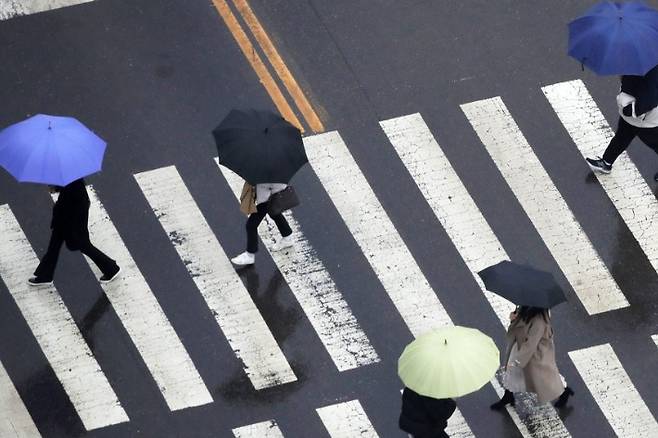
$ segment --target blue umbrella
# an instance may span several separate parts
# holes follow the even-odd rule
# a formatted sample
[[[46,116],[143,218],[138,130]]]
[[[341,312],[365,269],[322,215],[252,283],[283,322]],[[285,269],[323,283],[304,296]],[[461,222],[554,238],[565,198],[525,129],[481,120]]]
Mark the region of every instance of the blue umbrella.
[[[31,182],[61,186],[64,186],[75,180],[100,171],[106,146],[105,142],[77,120],[73,118],[39,114],[10,126],[0,132],[0,165],[20,182]]]
[[[599,75],[634,75],[643,76],[652,68],[658,64],[658,12],[641,2],[634,1],[623,3],[607,1],[595,5],[582,16],[569,23],[569,45],[568,54],[578,60]]]

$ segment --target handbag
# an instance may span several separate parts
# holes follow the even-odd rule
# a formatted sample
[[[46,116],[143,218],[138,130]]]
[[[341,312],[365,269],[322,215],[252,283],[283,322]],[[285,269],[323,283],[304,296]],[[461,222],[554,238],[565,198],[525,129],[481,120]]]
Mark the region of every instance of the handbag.
[[[246,181],[243,186],[242,191],[240,197],[240,211],[248,216],[253,213],[257,213],[256,201],[255,203],[256,194],[254,186],[250,185]]]
[[[300,204],[300,202],[293,187],[288,185],[286,188],[270,196],[268,204],[268,214],[271,216],[275,216]]]

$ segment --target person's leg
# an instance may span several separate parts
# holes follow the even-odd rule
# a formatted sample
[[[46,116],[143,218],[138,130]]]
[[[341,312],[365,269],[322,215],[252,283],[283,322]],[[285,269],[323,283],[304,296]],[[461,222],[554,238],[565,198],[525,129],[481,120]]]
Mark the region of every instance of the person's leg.
[[[258,234],[257,230],[259,225],[267,213],[267,207],[266,203],[257,204],[257,211],[249,215],[245,225],[247,236],[247,246],[246,251],[231,259],[231,262],[237,265],[250,265],[254,263],[255,259],[255,254],[258,250]]]
[[[46,282],[52,281],[54,276],[54,272],[58,259],[59,253],[64,242],[63,238],[59,232],[53,230],[49,243],[48,248],[35,271],[34,275],[38,280],[42,280]]]
[[[512,392],[506,389],[504,394],[502,398],[497,402],[496,402],[489,406],[493,410],[500,410],[506,406],[506,405],[510,404],[513,406],[515,405],[515,401],[514,396]]]
[[[283,214],[282,213],[274,216],[270,215],[277,227],[282,237],[273,247],[273,250],[278,251],[291,247],[294,243],[291,236],[292,234],[292,230]]]
[[[119,267],[116,262],[97,248],[88,240],[80,244],[79,250],[93,261],[101,271],[106,278],[111,278],[119,271]]]
[[[554,404],[555,407],[560,408],[565,406],[570,396],[572,396],[575,394],[573,390],[570,387],[566,386],[563,392]]]
[[[617,130],[614,135],[604,153],[602,159],[611,166],[621,153],[627,149],[633,139],[637,134],[640,129],[627,123],[624,119],[620,117]]]
[[[644,143],[658,154],[658,126],[653,128],[642,128],[638,130],[637,135],[643,143]],[[654,176],[654,181],[658,181],[658,172]]]

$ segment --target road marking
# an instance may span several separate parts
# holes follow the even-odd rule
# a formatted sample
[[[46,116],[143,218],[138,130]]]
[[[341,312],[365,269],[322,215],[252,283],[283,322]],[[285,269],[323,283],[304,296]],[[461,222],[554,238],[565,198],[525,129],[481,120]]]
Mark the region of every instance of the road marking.
[[[110,284],[101,284],[109,300],[156,382],[170,409],[175,410],[212,403],[212,398],[183,345],[167,318],[116,229],[92,187],[88,186],[91,203],[89,214],[89,230],[92,241],[114,258],[122,269],[121,276]],[[90,267],[97,276],[103,275],[93,262],[87,258]]]
[[[569,352],[569,355],[590,392],[615,432],[619,437],[632,438],[653,438],[658,437],[658,424],[639,394],[633,384],[609,343]]]
[[[658,233],[658,200],[628,155],[624,151],[614,163],[614,169],[609,175],[594,174],[625,222],[656,272],[658,272],[658,241],[655,237]],[[583,157],[592,157],[603,154],[605,148],[614,134],[582,81],[576,80],[543,87],[542,90]]]
[[[509,258],[495,234],[478,208],[419,113],[379,122],[382,128],[436,216],[448,234],[505,329],[509,324],[509,313],[514,309],[515,305],[499,296],[486,290],[477,272],[489,266]],[[524,437],[539,436],[566,437],[570,435],[557,413],[550,405],[533,406],[527,394],[517,394],[517,403],[525,406],[523,419],[514,411],[512,417]],[[491,384],[499,385],[494,378]],[[454,433],[449,436],[461,436]]]
[[[127,416],[103,372],[83,338],[65,304],[54,286],[33,288],[26,283],[39,262],[21,228],[8,205],[1,205],[0,210],[0,274],[53,370],[63,386],[79,416],[85,428],[89,430],[129,421]]]
[[[36,438],[41,436],[29,413],[15,387],[11,381],[3,364],[0,361],[0,436],[4,438]]]
[[[301,230],[298,223],[291,212],[286,212],[285,216],[293,231],[292,238],[295,243],[292,249],[281,251],[273,251],[273,245],[280,236],[274,223],[268,216],[259,229],[260,236],[270,254],[331,357],[339,371],[343,371],[378,362],[379,358],[346,302],[321,261]],[[214,159],[238,200],[242,189],[243,179],[219,163]]]
[[[411,332],[416,336],[435,328],[452,324],[451,319],[420,269],[353,158],[338,132],[333,131],[304,138],[305,147],[309,161],[348,228]]]
[[[652,338],[656,345],[657,347],[658,345],[658,333],[657,335],[653,335]]]
[[[284,118],[304,132],[302,125],[271,75],[260,57],[225,0],[212,0],[214,5],[230,31],[244,55],[257,75],[279,111]]]
[[[192,197],[174,165],[140,173],[134,176],[164,229],[198,288],[236,355],[243,361],[245,370],[256,390],[295,381],[296,377],[245,287]]]
[[[502,324],[506,327],[509,323],[509,313],[515,309],[514,304],[494,293],[487,291],[477,272],[509,258],[495,234],[478,208],[419,113],[379,122],[382,128],[429,205],[456,247]]]
[[[529,145],[500,97],[493,98],[460,105],[487,150],[568,280],[588,313],[592,315],[628,306],[628,302],[607,269],[556,187]]]
[[[9,19],[17,16],[28,15],[36,13],[61,8],[86,3],[93,1],[94,0],[2,0],[0,3],[0,21]]]
[[[253,12],[246,0],[233,0],[233,2],[259,44],[278,76],[282,82],[309,126],[313,132],[319,133],[324,131],[324,127],[318,116],[309,102],[292,74],[279,54],[276,48]]]
[[[284,438],[275,420],[269,420],[262,422],[253,424],[233,429],[232,431],[235,437],[236,438]]]
[[[329,434],[333,438],[366,438],[370,437],[374,438],[379,437],[358,400],[353,400],[319,408],[316,410]]]

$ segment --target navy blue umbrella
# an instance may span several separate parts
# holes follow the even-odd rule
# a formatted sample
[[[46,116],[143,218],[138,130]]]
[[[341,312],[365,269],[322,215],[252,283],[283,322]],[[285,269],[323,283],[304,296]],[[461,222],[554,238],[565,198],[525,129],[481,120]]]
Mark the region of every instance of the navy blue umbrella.
[[[551,273],[539,270],[532,267],[507,261],[503,261],[495,265],[486,268],[478,273],[484,283],[486,289],[503,297],[517,305],[543,308],[547,309],[567,300],[563,291]]]
[[[599,75],[632,75],[643,76],[658,63],[658,11],[641,2],[635,1],[621,3],[606,1],[592,7],[582,16],[569,23],[569,43],[568,54],[578,60]]]

